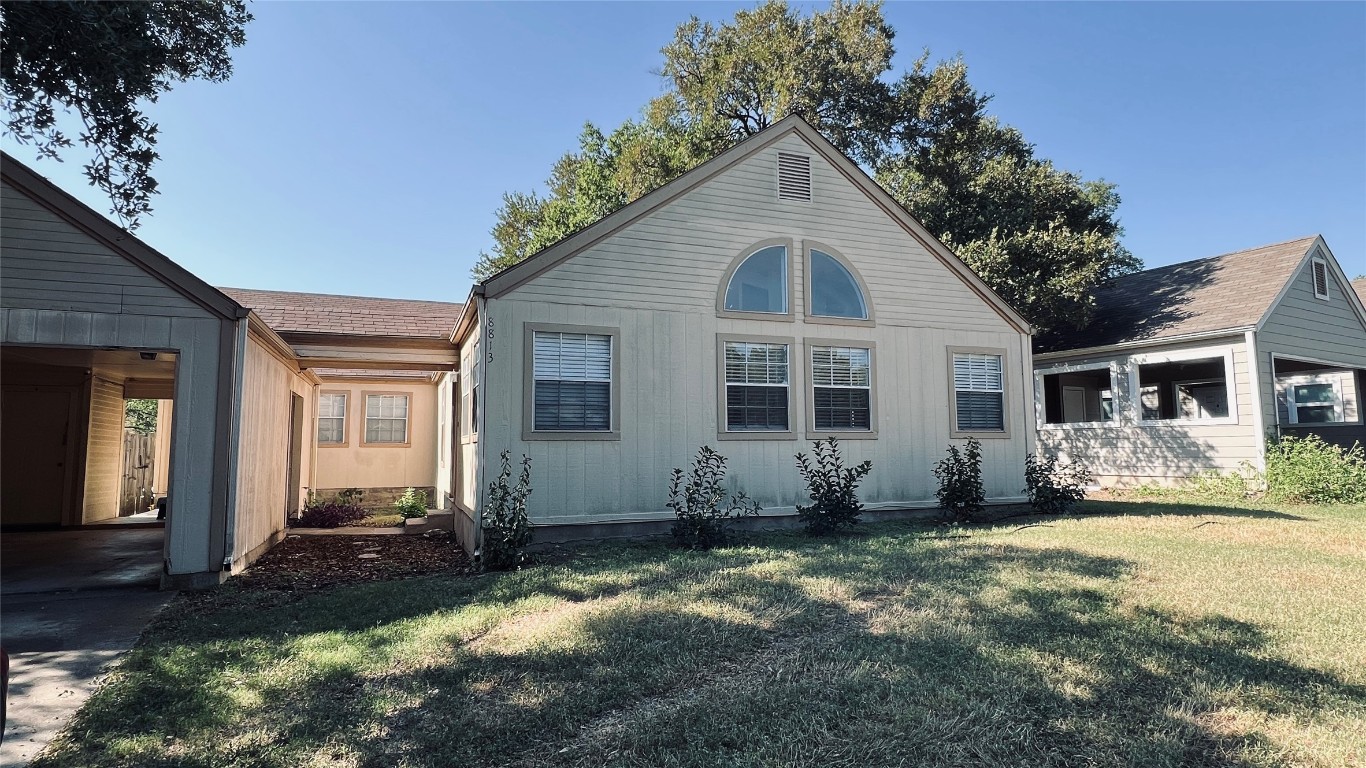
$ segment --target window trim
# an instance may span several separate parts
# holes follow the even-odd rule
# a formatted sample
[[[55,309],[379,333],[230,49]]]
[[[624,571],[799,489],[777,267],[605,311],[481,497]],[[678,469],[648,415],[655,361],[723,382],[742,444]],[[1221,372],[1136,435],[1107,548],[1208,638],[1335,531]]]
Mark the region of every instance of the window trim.
[[[383,448],[406,448],[412,446],[414,392],[398,390],[366,390],[361,392],[361,400],[364,409],[361,415],[360,445],[364,447]],[[405,398],[407,404],[404,431],[404,442],[371,442],[367,440],[368,424],[368,400],[370,396],[401,396]]]
[[[1010,406],[1012,366],[1009,350],[1005,348],[954,346],[948,346],[946,350],[950,438],[955,439],[975,438],[980,440],[987,439],[1008,439],[1012,437],[1011,421],[1012,415]],[[1002,373],[1002,383],[1003,429],[994,431],[974,430],[959,430],[957,415],[957,391],[954,373],[954,356],[961,354],[997,355],[1001,357]]]
[[[802,245],[804,274],[803,275],[803,308],[806,322],[833,325],[872,327],[876,326],[875,310],[869,289],[857,268],[838,250],[814,240],[803,240]],[[819,251],[833,258],[845,268],[853,278],[863,297],[864,305],[868,315],[867,319],[838,317],[814,314],[812,277],[813,251]]]
[[[1062,364],[1034,369],[1036,427],[1041,430],[1093,429],[1119,425],[1122,410],[1119,404],[1120,363],[1116,360],[1112,361]],[[1112,411],[1110,419],[1101,421],[1051,423],[1047,423],[1045,377],[1051,375],[1086,372],[1094,370],[1108,370],[1110,374],[1110,389],[1112,400]]]
[[[1239,424],[1239,409],[1237,400],[1236,375],[1233,358],[1233,347],[1225,345],[1131,355],[1128,359],[1128,379],[1131,413],[1134,423],[1142,427],[1220,425]],[[1147,419],[1143,417],[1140,390],[1140,365],[1156,364],[1223,357],[1226,388],[1226,397],[1229,404],[1229,416],[1210,419]]]
[[[1317,256],[1310,259],[1310,272],[1311,286],[1316,299],[1324,301],[1331,301],[1330,286],[1331,274],[1326,260]],[[1317,270],[1322,269],[1324,277],[1324,292],[1320,293],[1318,289]]]
[[[799,434],[798,417],[805,412],[794,400],[797,393],[802,391],[801,367],[793,364],[794,355],[800,354],[795,337],[786,337],[746,334],[718,333],[716,337],[717,425],[717,440],[796,440]],[[727,426],[727,384],[725,374],[725,346],[727,342],[774,344],[785,344],[788,348],[788,418],[789,422],[787,431],[728,431]]]
[[[1283,375],[1275,379],[1276,384],[1285,386],[1285,400],[1288,425],[1303,428],[1315,428],[1327,426],[1354,426],[1360,424],[1361,409],[1358,404],[1358,420],[1347,420],[1345,402],[1339,378],[1343,373],[1355,376],[1355,371],[1345,370],[1331,378],[1327,373],[1311,373]],[[1295,400],[1294,391],[1295,387],[1309,384],[1327,384],[1332,387],[1334,399],[1332,404],[1339,419],[1331,422],[1299,422],[1297,412],[1298,407],[1317,405],[1313,403],[1299,403]]]
[[[808,380],[807,384],[806,423],[805,435],[808,440],[822,439],[833,436],[843,440],[874,440],[878,438],[879,417],[878,400],[877,356],[876,342],[869,340],[857,340],[816,337],[805,337],[803,341],[802,353],[807,364]],[[869,350],[869,382],[870,428],[866,430],[852,430],[822,431],[815,428],[814,362],[813,354],[815,347],[848,347]]]
[[[621,360],[621,333],[619,327],[594,326],[524,322],[523,327],[523,352],[521,376],[523,381],[522,441],[562,441],[566,440],[601,441],[619,441],[621,437],[621,399],[623,387]],[[534,341],[536,332],[549,333],[571,333],[610,336],[611,365],[609,431],[538,430],[534,429],[534,402],[535,392],[534,369]]]
[[[754,243],[741,251],[733,258],[723,274],[717,293],[716,304],[717,317],[761,320],[785,322],[795,322],[795,313],[794,306],[796,302],[794,258],[795,244],[793,238],[772,238]],[[781,246],[785,248],[786,258],[787,292],[786,313],[775,313],[729,310],[725,308],[726,295],[734,274],[747,259],[759,251],[772,246]]]
[[[349,425],[351,410],[351,390],[325,390],[319,389],[319,406],[324,395],[342,395],[345,399],[342,418],[342,440],[338,442],[322,442],[318,436],[318,422],[323,418],[315,412],[315,425],[314,436],[315,444],[321,448],[344,448],[350,446],[349,437]],[[320,412],[320,407],[314,410]]]

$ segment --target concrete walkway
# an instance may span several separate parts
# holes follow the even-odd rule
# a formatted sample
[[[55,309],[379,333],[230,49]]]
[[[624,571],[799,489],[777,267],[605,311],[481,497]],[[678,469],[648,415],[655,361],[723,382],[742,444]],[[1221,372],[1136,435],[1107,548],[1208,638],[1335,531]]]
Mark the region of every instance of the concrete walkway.
[[[123,529],[9,533],[0,536],[0,641],[11,655],[9,705],[4,742],[0,747],[0,768],[24,767],[61,730],[97,687],[118,657],[135,644],[142,630],[174,594],[156,591],[161,569],[163,532],[158,529]]]

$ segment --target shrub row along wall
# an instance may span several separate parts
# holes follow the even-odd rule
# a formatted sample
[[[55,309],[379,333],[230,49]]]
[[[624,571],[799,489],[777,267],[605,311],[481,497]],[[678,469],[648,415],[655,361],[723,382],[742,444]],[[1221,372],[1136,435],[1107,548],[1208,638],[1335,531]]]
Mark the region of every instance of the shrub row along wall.
[[[364,493],[357,503],[366,510],[374,510],[392,508],[399,497],[405,493],[408,487],[364,487],[355,489],[337,488],[322,488],[314,490],[314,494],[319,498],[328,499],[335,497],[348,490],[358,490]],[[415,490],[425,492],[431,505],[436,498],[435,488],[431,486],[414,486]]]

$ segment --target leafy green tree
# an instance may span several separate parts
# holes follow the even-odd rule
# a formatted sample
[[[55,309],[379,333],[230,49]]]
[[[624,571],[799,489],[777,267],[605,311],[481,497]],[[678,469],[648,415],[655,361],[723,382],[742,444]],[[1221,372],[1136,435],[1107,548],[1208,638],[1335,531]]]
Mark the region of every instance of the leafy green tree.
[[[0,3],[0,70],[6,115],[5,132],[21,144],[32,144],[39,156],[61,160],[61,150],[72,147],[71,139],[57,126],[57,110],[71,109],[82,120],[81,142],[94,151],[94,157],[84,168],[89,181],[109,196],[113,212],[130,231],[137,228],[141,216],[149,213],[157,185],[150,171],[158,155],[155,150],[158,128],[142,111],[139,101],[154,102],[175,83],[197,78],[220,83],[232,74],[230,50],[245,44],[245,26],[252,18],[243,0],[135,2],[6,2]]]
[[[972,88],[961,57],[932,64],[927,51],[898,79],[890,79],[894,32],[884,21],[879,3],[835,3],[806,17],[779,0],[771,0],[718,26],[690,18],[662,50],[666,92],[645,106],[640,117],[606,134],[589,123],[580,137],[580,150],[563,156],[552,171],[546,196],[508,194],[498,214],[493,252],[482,255],[473,273],[478,280],[515,264],[540,249],[632,201],[789,114],[799,114],[870,172],[903,205],[1041,331],[1084,324],[1090,317],[1093,290],[1108,278],[1136,270],[1140,264],[1120,243],[1115,186],[1055,168],[1013,129],[986,113],[990,98]]]
[[[157,430],[157,418],[158,402],[154,399],[132,399],[125,402],[125,427],[141,434],[151,434]]]

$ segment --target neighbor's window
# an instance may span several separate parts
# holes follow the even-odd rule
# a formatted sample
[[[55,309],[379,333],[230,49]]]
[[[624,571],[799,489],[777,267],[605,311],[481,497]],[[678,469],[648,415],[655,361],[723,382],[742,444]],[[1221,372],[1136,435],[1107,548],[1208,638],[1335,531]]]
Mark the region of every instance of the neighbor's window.
[[[815,346],[811,348],[813,399],[813,425],[815,430],[871,431],[871,350],[864,348]]]
[[[1000,354],[977,353],[953,353],[953,375],[955,394],[955,429],[959,432],[1005,432],[1005,412],[1003,358]]]
[[[612,336],[580,333],[533,331],[533,429],[540,431],[611,431]]]
[[[1141,419],[1145,421],[1164,421],[1168,420],[1197,421],[1225,418],[1231,416],[1227,382],[1226,358],[1221,356],[1199,358],[1138,364],[1139,403]]]
[[[404,394],[366,394],[365,428],[365,442],[371,444],[407,444],[407,432],[409,412],[409,397]]]
[[[318,414],[318,444],[327,444],[338,445],[345,443],[345,423],[347,399],[347,393],[323,393],[319,395]]]
[[[1343,395],[1339,388],[1339,381],[1334,377],[1316,376],[1290,378],[1284,382],[1287,408],[1290,423],[1295,424],[1326,423],[1338,423],[1346,421]]]
[[[726,399],[726,430],[731,432],[744,431],[789,431],[789,349],[787,344],[726,341],[724,345],[724,367]]]
[[[835,257],[818,250],[811,250],[810,266],[811,314],[817,316],[868,320],[866,300],[857,280],[848,268]]]
[[[1044,423],[1049,424],[1070,424],[1108,422],[1114,419],[1113,394],[1114,389],[1110,370],[1108,365],[1103,368],[1055,373],[1042,376],[1042,384],[1044,400]]]
[[[788,313],[788,252],[785,246],[775,245],[759,249],[747,257],[734,271],[727,286],[723,309],[729,311],[783,314]]]

